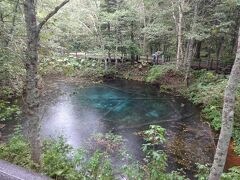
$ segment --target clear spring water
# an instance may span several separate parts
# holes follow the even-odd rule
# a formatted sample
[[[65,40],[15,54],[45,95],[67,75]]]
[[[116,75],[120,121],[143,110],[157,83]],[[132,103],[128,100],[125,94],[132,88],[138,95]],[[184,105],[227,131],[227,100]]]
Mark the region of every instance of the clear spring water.
[[[47,107],[43,117],[41,134],[45,137],[56,137],[63,134],[67,139],[69,143],[75,147],[83,146],[86,140],[93,134],[99,132],[105,133],[110,131],[122,135],[127,141],[127,148],[138,159],[142,157],[141,146],[144,141],[134,133],[145,129],[151,124],[156,124],[160,125],[166,129],[166,134],[168,141],[164,148],[169,156],[169,170],[175,170],[178,168],[185,168],[192,171],[193,167],[196,162],[203,163],[211,162],[214,154],[214,143],[211,134],[211,130],[207,125],[200,121],[199,110],[190,103],[181,98],[162,94],[158,92],[158,89],[152,86],[131,81],[116,80],[114,81],[88,86],[83,88],[76,85],[69,85],[62,82],[56,83],[63,93],[51,105]]]

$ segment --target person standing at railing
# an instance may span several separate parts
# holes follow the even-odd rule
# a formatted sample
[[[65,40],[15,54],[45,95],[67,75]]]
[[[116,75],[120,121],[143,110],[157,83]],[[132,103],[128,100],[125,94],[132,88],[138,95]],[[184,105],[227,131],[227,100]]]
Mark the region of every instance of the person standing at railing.
[[[152,55],[152,64],[155,65],[156,65],[157,61],[157,55],[158,54],[154,53]]]

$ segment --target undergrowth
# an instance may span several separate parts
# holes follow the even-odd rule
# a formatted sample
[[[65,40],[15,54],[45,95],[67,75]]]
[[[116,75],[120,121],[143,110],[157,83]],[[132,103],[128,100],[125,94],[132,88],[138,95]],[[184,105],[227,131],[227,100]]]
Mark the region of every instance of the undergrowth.
[[[228,78],[227,76],[216,74],[212,72],[209,72],[205,70],[195,71],[193,74],[194,80],[187,91],[183,94],[190,99],[193,103],[202,107],[202,112],[201,114],[203,119],[208,121],[213,129],[216,131],[219,131],[221,127],[222,112],[224,95],[225,88],[227,84]],[[236,146],[235,151],[240,154],[240,123],[239,121],[240,117],[240,89],[238,89],[236,96],[236,102],[234,116],[234,125],[233,136],[235,143],[236,141]]]
[[[40,64],[40,74],[44,76],[55,75],[62,75],[72,77],[79,77],[96,78],[102,78],[106,76],[109,77],[113,77],[117,74],[117,70],[113,66],[109,66],[109,67],[107,71],[105,71],[104,67],[104,63],[101,61],[84,59],[80,59],[75,57],[52,57],[50,58],[45,58]]]
[[[176,170],[169,173],[166,172],[167,164],[167,156],[165,152],[156,148],[166,142],[165,135],[165,129],[156,125],[151,125],[149,129],[138,133],[145,140],[142,149],[145,157],[143,162],[139,162],[134,159],[130,155],[126,155],[123,151],[125,142],[121,136],[110,133],[93,135],[89,140],[91,143],[84,149],[82,148],[74,149],[71,145],[67,144],[65,139],[62,136],[57,139],[44,140],[41,159],[42,165],[41,167],[36,165],[31,159],[30,145],[23,136],[19,128],[15,132],[8,142],[0,145],[0,158],[29,169],[32,169],[45,174],[54,179],[65,180],[93,179],[106,180],[118,179],[120,177],[131,180],[144,180],[142,179],[153,180],[161,179],[168,180],[185,180],[189,179]],[[209,165],[205,165],[197,164],[198,173],[194,176],[199,180],[207,180],[210,170]],[[240,168],[235,167],[223,174],[221,179],[225,180],[236,179],[240,179]],[[114,165],[114,161],[121,165],[118,166]],[[89,146],[95,143],[94,147]]]
[[[233,167],[228,170],[228,172],[224,172],[221,176],[221,180],[236,180],[240,179],[240,167]],[[208,176],[210,173],[210,167],[212,167],[208,164],[205,165],[197,164],[197,175],[194,176],[199,180],[208,180]]]
[[[20,108],[16,103],[12,103],[8,101],[2,100],[0,100],[0,123],[11,120],[15,120],[19,118],[21,114],[21,112]]]
[[[121,136],[110,133],[94,135],[88,140],[92,142],[84,149],[73,149],[73,147],[66,143],[66,141],[63,137],[53,140],[54,139],[46,140],[43,144],[43,149],[41,159],[42,165],[41,167],[35,166],[31,159],[30,150],[30,146],[21,134],[19,130],[15,133],[8,143],[1,144],[0,149],[0,158],[21,166],[39,171],[55,179],[66,180],[93,179],[107,180],[118,179],[118,177],[123,177],[127,179],[150,179],[148,180],[161,179],[171,180],[178,179],[187,179],[178,172],[166,173],[167,163],[166,164],[167,156],[164,152],[155,148],[156,145],[162,144],[166,141],[165,136],[165,130],[159,126],[150,126],[150,129],[142,132],[145,142],[143,145],[143,152],[145,155],[144,162],[138,162],[128,154],[124,147],[125,141]],[[94,147],[88,146],[92,144],[96,145]],[[118,167],[113,163],[117,161]]]
[[[183,86],[178,86],[177,93],[178,93],[187,98],[193,103],[200,106],[202,110],[201,111],[201,116],[204,120],[208,121],[211,126],[215,131],[219,131],[221,127],[221,117],[223,105],[224,93],[226,85],[227,85],[228,77],[224,75],[220,75],[210,71],[204,70],[197,71],[191,71],[191,81],[189,87]],[[240,155],[240,120],[239,122],[240,116],[240,87],[237,92],[236,98],[236,102],[235,111],[233,136],[236,146],[235,151]],[[146,81],[150,82],[154,82],[165,77],[167,78],[173,67],[174,72],[176,68],[171,65],[161,65],[157,66],[153,66],[149,72],[147,76]],[[168,82],[161,85],[160,91],[168,92],[173,91],[172,86],[172,81],[168,81]],[[180,79],[175,78],[176,81]],[[161,84],[161,80],[159,83]]]
[[[35,165],[31,159],[30,150],[30,145],[21,134],[19,127],[10,140],[6,143],[0,145],[0,158],[21,166],[41,172],[55,179],[66,180],[92,179],[109,180],[116,179],[119,177],[123,177],[127,179],[138,180],[144,179],[153,180],[159,179],[170,180],[180,180],[189,179],[174,170],[170,173],[166,173],[167,163],[167,156],[165,152],[155,147],[166,142],[165,135],[165,129],[159,126],[153,125],[147,130],[138,133],[144,138],[145,142],[142,147],[143,152],[145,155],[144,161],[140,163],[129,156],[126,159],[126,154],[122,154],[122,150],[124,147],[124,141],[122,137],[111,133],[94,135],[89,139],[95,146],[93,147],[89,146],[85,149],[80,148],[76,149],[69,145],[63,137],[56,139],[45,140],[41,157],[42,165],[41,167]],[[195,177],[200,180],[207,180],[209,172],[209,165],[203,165],[197,164],[198,170],[197,174]],[[229,170],[229,172],[223,174],[221,179],[225,180],[236,179],[240,178],[240,169],[236,167]],[[116,153],[120,153],[118,157],[118,164],[122,164],[122,166],[113,166],[113,158],[116,158]]]
[[[170,71],[175,71],[175,69],[176,69],[174,64],[168,64],[164,65],[157,65],[152,67],[148,73],[145,79],[147,83],[148,82],[152,82],[150,83],[158,81],[159,79],[165,75]]]
[[[36,169],[36,165],[34,163],[31,159],[31,152],[30,145],[21,133],[21,131],[19,127],[17,127],[13,135],[7,143],[4,143],[0,144],[0,159],[6,160],[20,166],[24,167],[28,169]]]

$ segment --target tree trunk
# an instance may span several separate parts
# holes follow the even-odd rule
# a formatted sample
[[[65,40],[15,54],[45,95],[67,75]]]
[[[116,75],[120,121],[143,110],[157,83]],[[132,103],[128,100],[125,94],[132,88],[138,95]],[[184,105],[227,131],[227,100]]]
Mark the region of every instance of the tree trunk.
[[[39,114],[38,110],[39,104],[39,92],[37,86],[38,81],[37,77],[38,67],[38,43],[39,39],[38,28],[36,18],[36,9],[34,0],[26,0],[24,4],[24,11],[25,19],[27,34],[27,42],[26,59],[25,63],[26,71],[26,98],[27,108],[26,112],[27,124],[27,135],[31,144],[32,148],[32,159],[38,164],[40,160],[40,149],[39,128]]]
[[[179,16],[177,24],[177,37],[178,41],[177,45],[178,43],[177,50],[177,58],[176,67],[178,70],[182,68],[183,64],[183,37],[182,29],[183,19],[182,7],[181,6],[183,0],[181,0],[179,3],[178,7],[179,11],[177,12],[179,12]]]
[[[108,69],[108,62],[106,56],[104,59],[104,63],[105,69],[104,67],[105,73]]]
[[[195,57],[196,59],[200,59],[200,55],[202,43],[201,41],[197,41],[196,44],[196,48]]]
[[[147,45],[146,32],[144,32],[143,37],[143,47],[144,55],[147,55],[148,54],[147,49]],[[145,28],[147,26],[146,19],[146,13],[144,0],[142,0],[143,14],[144,18],[143,16],[143,27]]]
[[[193,56],[193,48],[194,40],[192,36],[191,39],[189,41],[189,46],[188,53],[186,61],[186,66],[185,81],[186,85],[188,86],[189,73],[190,71],[192,58]]]
[[[238,25],[240,24],[240,11],[238,7],[238,11],[236,11],[235,17],[237,17],[235,20],[235,22],[233,34],[234,34],[233,37],[232,44],[233,42],[232,49],[232,53],[235,54],[237,50],[238,40],[238,33],[237,35],[238,31],[237,33],[238,29]]]
[[[111,25],[109,21],[108,24],[108,35],[110,41],[111,33]],[[108,49],[109,47],[108,52],[108,57],[111,62],[111,51],[109,46]]]
[[[14,14],[12,20],[12,26],[9,32],[9,34],[6,41],[6,46],[5,44],[6,48],[8,46],[10,41],[12,40],[14,32],[16,19],[18,10],[19,2],[19,0],[17,0],[14,8]]]
[[[40,160],[41,148],[39,132],[40,132],[39,103],[39,91],[37,86],[38,82],[38,53],[39,35],[40,31],[43,26],[53,15],[57,13],[59,9],[69,2],[69,0],[65,0],[44,18],[42,22],[37,25],[36,12],[36,0],[25,0],[23,4],[24,8],[24,13],[26,26],[27,38],[27,47],[25,55],[26,59],[24,62],[26,70],[26,104],[25,113],[27,120],[27,135],[29,139],[32,149],[32,153],[31,155],[34,162],[40,164]]]
[[[211,66],[211,47],[212,46],[208,45],[208,54],[207,65],[206,69],[209,70],[211,69],[210,64]]]
[[[131,39],[132,45],[134,45],[134,25],[132,21],[131,26]],[[135,60],[135,55],[133,51],[133,47],[131,49],[131,61],[133,65]]]
[[[190,39],[188,43],[187,56],[185,64],[185,83],[188,87],[188,82],[189,76],[191,65],[193,55],[193,51],[194,39],[193,35],[195,32],[196,24],[198,9],[198,3],[195,4],[194,13],[193,22],[192,24],[191,35]]]
[[[225,38],[221,37],[219,43],[218,41],[218,46],[216,56],[216,71],[218,74],[220,62],[221,57],[221,53],[223,45],[223,41],[224,39]]]
[[[226,89],[225,88],[224,102],[222,114],[222,123],[221,130],[217,147],[215,155],[214,160],[209,177],[209,180],[219,180],[223,171],[226,160],[228,149],[229,144],[232,133],[234,118],[235,95],[240,79],[240,27],[239,29],[238,40],[238,44],[235,62],[232,69],[228,82]]]
[[[116,39],[115,52],[115,64],[116,68],[118,64],[118,60],[117,56],[119,43],[120,39],[119,41],[120,37],[119,39],[119,33],[118,35],[119,31],[118,26],[117,24],[115,29],[116,33]]]
[[[184,60],[185,70],[187,66],[186,67],[188,56],[189,51],[189,47],[191,39],[191,37],[187,42],[187,46],[185,50]]]
[[[115,51],[115,58],[114,56],[115,60],[115,65],[117,68],[118,64],[118,58],[117,54],[118,50],[118,44],[116,44]]]

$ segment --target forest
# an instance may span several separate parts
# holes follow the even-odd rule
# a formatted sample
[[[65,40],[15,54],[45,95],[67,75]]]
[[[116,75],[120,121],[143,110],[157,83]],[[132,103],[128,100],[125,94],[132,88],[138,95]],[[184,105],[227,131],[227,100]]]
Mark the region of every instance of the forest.
[[[240,0],[0,0],[0,179],[47,179],[66,180],[95,179],[106,180],[116,179],[139,180],[193,180],[234,180],[240,179],[240,32]]]

